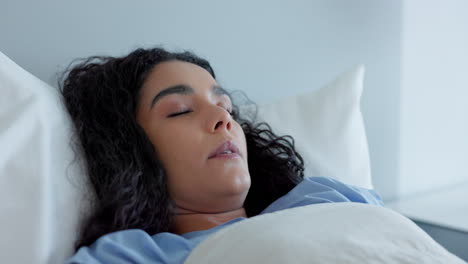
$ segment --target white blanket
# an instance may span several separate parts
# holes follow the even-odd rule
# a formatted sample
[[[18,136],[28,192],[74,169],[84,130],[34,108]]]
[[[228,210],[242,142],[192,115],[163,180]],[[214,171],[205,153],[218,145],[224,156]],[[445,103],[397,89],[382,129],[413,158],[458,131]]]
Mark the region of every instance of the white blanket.
[[[465,262],[447,251],[410,220],[392,210],[381,207],[355,203],[327,203],[299,207],[253,217],[239,222],[225,228],[212,235],[195,248],[186,260],[185,264],[254,263],[328,263],[387,263],[410,264],[433,263],[453,264]]]

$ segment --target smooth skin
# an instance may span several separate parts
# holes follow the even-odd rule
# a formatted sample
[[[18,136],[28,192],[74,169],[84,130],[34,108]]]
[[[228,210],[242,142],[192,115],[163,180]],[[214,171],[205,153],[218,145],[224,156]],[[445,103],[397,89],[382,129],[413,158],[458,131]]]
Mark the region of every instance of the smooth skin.
[[[200,66],[182,61],[172,60],[155,65],[142,87],[139,98],[136,118],[155,148],[157,157],[162,163],[166,172],[170,196],[176,206],[176,216],[170,232],[178,234],[209,229],[238,217],[247,217],[243,205],[251,183],[247,160],[247,151],[245,135],[241,127],[231,116],[232,104],[229,97],[210,74]],[[238,156],[231,158],[209,158],[209,154],[226,141],[230,141],[237,145],[240,152]]]

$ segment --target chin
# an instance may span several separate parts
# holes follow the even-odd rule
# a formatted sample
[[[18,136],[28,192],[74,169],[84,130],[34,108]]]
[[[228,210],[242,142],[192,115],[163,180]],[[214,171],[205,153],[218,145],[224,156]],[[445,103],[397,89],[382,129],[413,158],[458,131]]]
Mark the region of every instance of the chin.
[[[229,203],[232,204],[232,209],[237,209],[243,206],[244,202],[246,198],[250,188],[250,184],[244,184],[246,185],[242,185],[232,186],[232,188],[228,190],[226,190],[225,194],[229,197],[231,197],[227,199],[233,201]]]
[[[249,190],[251,185],[251,181],[250,176],[249,174],[246,175],[244,174],[240,175],[234,176],[230,179],[233,179],[232,183],[231,181],[230,183],[232,191],[233,194],[237,194],[238,195],[244,193],[245,193],[245,197],[246,196]]]

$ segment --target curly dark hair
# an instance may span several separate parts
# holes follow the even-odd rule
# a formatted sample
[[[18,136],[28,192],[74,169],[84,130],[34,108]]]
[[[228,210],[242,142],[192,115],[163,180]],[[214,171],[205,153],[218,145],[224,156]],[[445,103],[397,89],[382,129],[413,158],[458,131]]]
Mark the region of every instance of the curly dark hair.
[[[144,49],[140,48],[123,57],[95,56],[72,62],[59,81],[60,91],[67,109],[76,128],[76,144],[84,153],[89,180],[94,189],[96,198],[93,204],[91,215],[86,219],[79,238],[75,245],[77,250],[82,246],[90,245],[101,236],[114,231],[137,228],[152,234],[169,231],[175,212],[175,207],[169,195],[164,167],[162,163],[156,159],[154,146],[136,120],[136,109],[140,89],[152,68],[163,61],[178,60],[195,64],[205,69],[215,78],[215,74],[208,61],[197,56],[190,52],[170,52],[160,48]],[[249,118],[240,115],[238,106],[234,106],[233,117],[242,127],[246,137],[249,170],[251,178],[251,186],[243,206],[248,217],[256,216],[271,203],[287,193],[303,179],[304,164],[301,156],[295,149],[293,137],[287,136],[277,136],[267,123],[255,123],[256,112]]]

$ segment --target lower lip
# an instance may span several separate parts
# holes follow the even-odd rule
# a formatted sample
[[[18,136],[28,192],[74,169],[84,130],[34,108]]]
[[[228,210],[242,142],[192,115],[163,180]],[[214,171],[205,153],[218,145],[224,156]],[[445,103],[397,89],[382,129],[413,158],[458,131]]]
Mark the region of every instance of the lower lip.
[[[218,154],[210,158],[210,159],[217,158],[224,159],[228,159],[239,158],[240,156],[239,154],[235,153],[230,153],[228,154]]]

